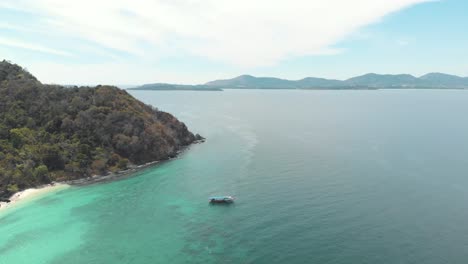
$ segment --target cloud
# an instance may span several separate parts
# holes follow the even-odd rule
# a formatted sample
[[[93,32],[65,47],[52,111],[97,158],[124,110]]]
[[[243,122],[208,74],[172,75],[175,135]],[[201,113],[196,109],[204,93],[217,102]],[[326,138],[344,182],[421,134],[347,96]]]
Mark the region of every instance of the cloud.
[[[49,48],[39,45],[27,43],[14,39],[0,37],[0,45],[5,46],[35,51],[54,55],[63,56],[68,56],[66,57],[74,56],[70,53],[65,51]]]
[[[340,52],[334,45],[362,27],[378,21],[383,17],[393,12],[429,0],[265,0],[98,0],[72,0],[11,0],[7,7],[32,13],[38,16],[38,23],[63,36],[78,37],[104,47],[148,59],[171,55],[190,55],[244,67],[268,66],[295,56],[336,54]]]

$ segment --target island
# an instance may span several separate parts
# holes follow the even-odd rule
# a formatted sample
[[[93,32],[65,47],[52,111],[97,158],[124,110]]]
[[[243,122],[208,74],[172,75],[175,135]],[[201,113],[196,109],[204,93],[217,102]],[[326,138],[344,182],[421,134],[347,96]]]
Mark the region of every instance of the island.
[[[177,90],[184,91],[188,90],[195,91],[208,91],[210,90],[219,91],[227,89],[265,89],[288,90],[367,90],[390,89],[468,89],[468,77],[463,77],[441,73],[429,73],[419,77],[408,74],[383,74],[369,73],[364,75],[358,76],[344,80],[329,79],[312,77],[308,77],[298,80],[290,80],[271,77],[258,77],[250,75],[242,75],[235,78],[211,81],[204,84],[192,85],[183,85],[160,83],[142,85],[131,90],[149,90],[153,91],[172,90]]]
[[[156,83],[152,84],[145,84],[137,87],[131,88],[126,89],[129,90],[136,90],[157,91],[222,91],[222,89],[218,87],[214,87],[206,85],[185,85],[177,84],[159,83]]]
[[[182,149],[204,138],[189,131],[186,125],[170,114],[138,101],[124,90],[112,86],[82,87],[69,87],[43,84],[22,67],[4,60],[0,64],[0,200],[7,201],[12,194],[25,189],[51,183],[73,180],[125,170],[129,167],[174,158]]]

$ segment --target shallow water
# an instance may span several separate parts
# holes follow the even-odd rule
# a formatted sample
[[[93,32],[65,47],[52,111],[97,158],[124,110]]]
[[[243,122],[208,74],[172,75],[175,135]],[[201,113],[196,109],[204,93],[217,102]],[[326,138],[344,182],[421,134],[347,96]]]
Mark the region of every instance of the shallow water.
[[[229,90],[222,92],[162,92],[132,91],[134,96],[161,109],[172,113],[185,122],[191,130],[208,138],[204,144],[194,145],[176,159],[145,170],[122,180],[59,191],[0,215],[0,263],[280,263],[465,263],[468,258],[468,179],[467,175],[468,139],[468,91],[415,90],[343,91],[249,91]],[[210,206],[206,200],[210,195],[236,195],[237,202],[230,206]]]

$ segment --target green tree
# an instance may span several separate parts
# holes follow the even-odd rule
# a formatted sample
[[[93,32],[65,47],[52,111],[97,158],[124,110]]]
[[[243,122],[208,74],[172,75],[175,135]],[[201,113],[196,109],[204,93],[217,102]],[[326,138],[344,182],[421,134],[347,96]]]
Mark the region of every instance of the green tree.
[[[25,144],[32,144],[35,140],[34,135],[34,131],[28,128],[24,127],[23,128],[19,128],[11,129],[10,132],[10,139],[12,143],[15,148],[19,148],[23,146]]]
[[[42,182],[50,182],[49,175],[49,171],[46,165],[41,165],[37,167],[34,170],[33,174],[36,179]]]

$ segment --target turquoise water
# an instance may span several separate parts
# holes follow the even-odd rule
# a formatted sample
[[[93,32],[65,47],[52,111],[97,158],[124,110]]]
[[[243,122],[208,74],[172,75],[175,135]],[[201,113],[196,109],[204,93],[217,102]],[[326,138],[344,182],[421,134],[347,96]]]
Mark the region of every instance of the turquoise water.
[[[133,91],[134,96],[163,110],[173,113],[192,129],[209,139],[203,144],[194,145],[178,158],[145,170],[125,179],[82,187],[74,187],[45,196],[20,207],[0,214],[0,263],[281,263],[435,263],[465,263],[468,258],[468,119],[468,91],[415,90],[343,91],[233,91],[220,92],[161,92]],[[211,206],[206,202],[209,195],[236,195],[237,202],[230,206]]]

